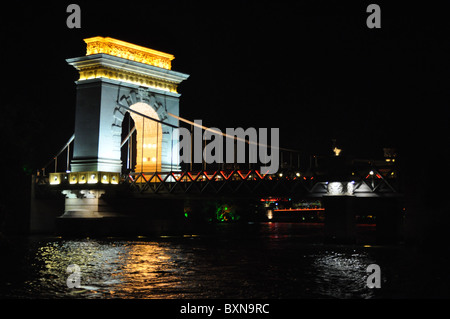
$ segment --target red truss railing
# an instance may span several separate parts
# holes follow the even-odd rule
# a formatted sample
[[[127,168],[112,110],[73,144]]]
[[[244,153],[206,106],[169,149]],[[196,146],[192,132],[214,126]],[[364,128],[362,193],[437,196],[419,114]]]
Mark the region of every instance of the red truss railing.
[[[302,193],[314,196],[320,196],[327,193],[327,183],[326,176],[310,175],[305,176],[299,172],[288,171],[275,174],[266,174],[254,169],[248,170],[217,170],[211,171],[205,170],[192,172],[186,171],[175,172],[131,173],[123,177],[122,184],[128,185],[133,192],[148,193],[173,193],[222,194],[226,193],[237,194],[268,194],[272,195],[281,194],[298,194]],[[353,183],[353,192],[358,193],[398,193],[398,183],[391,171],[381,171],[371,166],[370,170],[354,171],[347,181]]]
[[[371,164],[358,167],[354,167],[347,175],[343,175],[337,179],[329,174],[311,171],[303,172],[292,170],[283,170],[273,174],[267,174],[255,169],[183,171],[153,172],[133,172],[121,175],[118,183],[106,185],[99,180],[97,184],[70,184],[70,173],[50,173],[58,175],[59,185],[54,185],[50,180],[56,176],[36,175],[36,187],[43,189],[55,190],[95,188],[101,189],[106,188],[117,188],[134,193],[147,194],[193,194],[224,195],[228,194],[239,195],[285,196],[290,195],[322,196],[327,194],[329,183],[336,181],[345,184],[347,190],[351,188],[352,194],[363,196],[400,194],[400,184],[397,170],[393,167],[376,167]]]

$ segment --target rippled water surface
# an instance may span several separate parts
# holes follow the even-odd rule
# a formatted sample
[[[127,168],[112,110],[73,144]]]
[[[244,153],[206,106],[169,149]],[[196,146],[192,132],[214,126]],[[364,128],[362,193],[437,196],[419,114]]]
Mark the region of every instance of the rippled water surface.
[[[212,298],[394,298],[449,297],[450,281],[446,267],[447,253],[425,253],[415,248],[400,245],[384,246],[352,245],[327,245],[309,240],[304,235],[303,226],[286,223],[265,223],[244,226],[224,225],[214,234],[204,235],[189,234],[177,236],[118,238],[87,238],[75,239],[56,237],[38,237],[10,238],[2,242],[1,248],[0,297],[5,298]],[[366,267],[373,263],[379,264],[382,271],[382,289],[370,289],[366,287]],[[79,265],[81,274],[81,288],[68,288],[66,282],[69,275],[66,270],[70,264]]]

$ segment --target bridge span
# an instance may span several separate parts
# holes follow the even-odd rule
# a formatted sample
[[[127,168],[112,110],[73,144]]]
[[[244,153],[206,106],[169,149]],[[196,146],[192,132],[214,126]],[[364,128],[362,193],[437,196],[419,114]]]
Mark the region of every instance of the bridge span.
[[[308,167],[302,167],[299,160],[293,165],[293,159],[300,151],[279,147],[277,140],[255,142],[249,137],[231,136],[180,117],[178,86],[190,76],[171,69],[172,55],[107,37],[86,38],[87,55],[66,60],[79,71],[80,78],[75,82],[77,87],[75,132],[57,154],[32,178],[31,231],[36,232],[69,231],[78,235],[83,230],[110,232],[120,231],[127,224],[127,231],[136,233],[155,230],[155,225],[184,225],[187,201],[198,208],[207,200],[233,200],[245,208],[266,198],[290,198],[298,201],[319,200],[325,215],[327,238],[350,240],[354,237],[355,212],[363,206],[379,206],[377,225],[398,225],[401,186],[396,153],[379,160],[365,160],[345,158],[336,147],[334,156],[315,157]],[[277,172],[263,171],[262,167],[255,168],[257,164],[267,164],[267,151],[259,163],[248,154],[248,164],[236,159],[231,163],[211,163],[205,155],[207,147],[202,140],[196,144],[191,141],[190,166],[181,160],[179,145],[186,140],[179,137],[180,121],[191,125],[190,134],[198,130],[216,134],[232,140],[231,146],[226,153],[247,145],[249,154],[256,147],[270,148],[270,156],[282,157]],[[267,205],[262,208],[267,221],[273,208]],[[201,169],[195,169],[193,163],[200,156]],[[360,205],[362,199],[366,204]]]

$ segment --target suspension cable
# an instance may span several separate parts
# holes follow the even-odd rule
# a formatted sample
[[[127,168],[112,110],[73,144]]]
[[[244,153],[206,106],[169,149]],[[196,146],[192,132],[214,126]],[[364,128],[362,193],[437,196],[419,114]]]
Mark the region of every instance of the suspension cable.
[[[205,130],[205,131],[209,131],[222,136],[240,141],[248,144],[252,144],[269,148],[277,149],[290,152],[300,153],[300,151],[291,149],[284,148],[280,147],[270,146],[256,142],[240,138],[234,135],[229,135],[220,131],[210,128],[188,120],[168,112],[167,114],[172,117],[177,119],[188,124],[192,125]]]

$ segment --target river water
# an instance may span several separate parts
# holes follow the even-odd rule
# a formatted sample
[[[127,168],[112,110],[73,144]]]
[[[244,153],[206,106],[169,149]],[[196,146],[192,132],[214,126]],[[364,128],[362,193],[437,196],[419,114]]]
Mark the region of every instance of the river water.
[[[173,236],[143,237],[71,238],[44,236],[34,236],[9,238],[1,240],[0,298],[149,298],[153,299],[208,298],[450,298],[450,281],[447,268],[447,253],[404,245],[338,245],[324,244],[308,230],[308,226],[292,223],[256,223],[238,225],[228,224],[218,225],[215,232],[207,234],[188,234]],[[381,289],[371,289],[366,286],[367,275],[366,267],[374,263],[381,267]],[[66,271],[71,263],[80,266],[80,288],[69,288],[66,281],[69,275]]]

